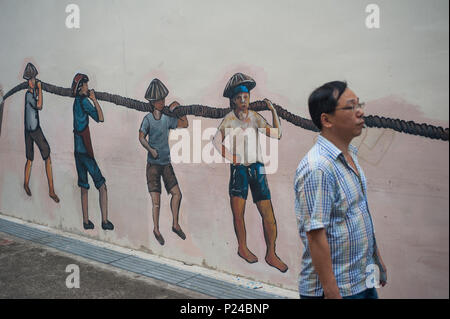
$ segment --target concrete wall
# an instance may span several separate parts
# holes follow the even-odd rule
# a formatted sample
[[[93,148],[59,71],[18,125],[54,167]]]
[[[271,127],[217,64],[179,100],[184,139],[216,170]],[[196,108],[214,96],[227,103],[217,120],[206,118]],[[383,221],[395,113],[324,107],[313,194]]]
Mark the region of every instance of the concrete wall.
[[[236,72],[250,74],[258,85],[252,92],[252,101],[267,98],[296,114],[309,118],[306,101],[310,92],[324,82],[337,79],[347,80],[350,86],[367,104],[366,113],[398,118],[448,127],[449,97],[448,84],[448,1],[376,1],[380,8],[380,29],[368,29],[365,24],[367,1],[117,1],[2,1],[0,5],[0,82],[6,91],[22,81],[23,69],[27,62],[35,63],[42,81],[68,88],[76,71],[88,74],[92,88],[141,100],[150,81],[158,76],[171,90],[167,101],[177,100],[183,105],[196,104],[228,108],[228,101],[221,96],[227,80]],[[249,197],[246,214],[249,247],[261,260],[251,266],[236,255],[237,247],[228,196],[229,167],[225,164],[175,164],[174,168],[183,194],[180,222],[188,236],[184,242],[170,231],[171,219],[168,197],[163,192],[160,225],[167,244],[160,246],[152,235],[151,200],[147,191],[145,175],[146,152],[138,142],[138,128],[145,114],[102,102],[105,124],[90,124],[96,158],[107,181],[110,218],[117,228],[112,232],[100,231],[100,216],[97,193],[91,181],[89,212],[97,229],[87,232],[82,229],[81,205],[73,154],[72,99],[44,93],[44,108],[40,113],[41,125],[51,147],[55,188],[62,202],[55,204],[49,197],[43,162],[36,147],[30,185],[33,196],[28,198],[22,187],[25,158],[22,91],[6,101],[0,143],[0,213],[173,259],[203,266],[296,290],[302,247],[298,236],[294,212],[293,175],[299,161],[313,144],[317,135],[282,121],[283,136],[279,144],[279,170],[268,177],[278,228],[277,253],[290,267],[284,275],[264,262],[265,246],[259,213]],[[389,271],[389,285],[379,291],[382,298],[448,298],[449,206],[449,143],[378,129],[366,129],[354,143],[360,147],[360,162],[368,177],[368,197],[380,249]],[[77,3],[80,9],[80,29],[66,29],[66,5]],[[220,120],[189,117],[191,137],[194,119],[201,120],[202,128],[217,127]],[[270,112],[262,112],[264,116],[271,122]]]

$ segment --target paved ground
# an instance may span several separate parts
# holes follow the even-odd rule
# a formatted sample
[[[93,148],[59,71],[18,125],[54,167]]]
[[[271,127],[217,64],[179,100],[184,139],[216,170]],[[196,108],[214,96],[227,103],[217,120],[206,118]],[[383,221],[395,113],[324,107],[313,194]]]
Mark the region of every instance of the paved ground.
[[[0,278],[0,292],[3,285],[8,285],[5,293],[14,298],[20,298],[24,295],[29,298],[28,291],[30,284],[35,293],[45,290],[48,282],[57,284],[59,289],[62,281],[64,290],[69,288],[65,281],[76,276],[73,270],[66,269],[70,265],[75,265],[77,272],[82,279],[83,285],[88,284],[88,294],[80,293],[74,298],[89,296],[96,291],[95,287],[102,287],[106,292],[94,294],[92,298],[100,298],[104,296],[111,298],[116,295],[126,298],[142,298],[147,297],[152,299],[163,298],[204,298],[209,297],[223,299],[281,299],[292,298],[297,299],[297,293],[273,287],[265,287],[261,284],[236,277],[224,278],[224,276],[193,267],[167,262],[153,257],[136,254],[133,251],[91,240],[83,240],[62,232],[56,233],[45,227],[26,223],[8,218],[0,218],[0,234],[9,237],[1,240],[0,247],[0,269],[4,276]],[[146,292],[142,295],[137,295],[135,290],[131,294],[120,292],[124,285],[115,281],[115,276],[111,280],[110,273],[103,277],[104,273],[96,273],[95,270],[105,270],[117,275],[125,275],[127,279],[135,279],[142,280],[177,293],[184,293],[184,296],[168,295],[150,295]],[[66,290],[63,294],[60,290],[48,289],[47,293],[53,294],[45,297],[68,298]],[[60,261],[57,257],[63,257],[70,258]],[[80,267],[74,260],[86,266]]]
[[[25,240],[0,232],[0,298],[101,298],[135,298],[172,299],[211,298],[211,297],[161,281],[150,278],[77,256],[65,253],[55,249]],[[80,288],[67,289],[66,280],[74,272],[66,272],[66,267],[71,264],[79,265],[80,281]]]

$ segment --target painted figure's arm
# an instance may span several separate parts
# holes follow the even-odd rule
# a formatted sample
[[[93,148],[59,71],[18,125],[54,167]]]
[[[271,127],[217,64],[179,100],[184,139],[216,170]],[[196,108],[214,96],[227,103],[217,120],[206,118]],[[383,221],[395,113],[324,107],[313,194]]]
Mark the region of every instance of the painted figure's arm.
[[[39,110],[41,110],[43,105],[43,101],[42,88],[41,81],[36,80],[36,84],[38,89],[38,93],[37,108]]]
[[[186,114],[185,116],[182,117],[178,119],[177,128],[187,128],[189,124],[187,118]],[[178,107],[180,105],[176,100],[169,105],[169,108],[170,112],[173,112],[177,106]]]
[[[95,94],[95,92],[92,88],[89,93],[89,97],[93,102],[98,114],[98,118],[99,122],[104,122],[104,116],[101,108],[97,100]]]
[[[307,237],[312,261],[314,268],[318,275],[324,291],[325,298],[330,299],[340,299],[342,298],[340,294],[332,268],[332,262],[329,244],[326,235],[325,227],[307,232]]]
[[[221,154],[221,156],[225,158],[234,164],[239,163],[240,163],[240,160],[239,155],[236,155],[232,153],[227,149],[223,143],[224,139],[225,141],[225,136],[224,132],[220,129],[218,129],[216,134],[214,137],[212,142],[217,151]]]
[[[140,131],[139,132],[139,140],[142,146],[152,155],[154,159],[157,159],[158,155],[157,151],[149,145],[146,139],[146,135],[144,132]]]
[[[0,84],[0,103],[1,105],[4,101],[3,97],[4,95],[3,88]]]
[[[264,99],[265,102],[272,114],[272,119],[273,127],[268,124],[266,124],[266,135],[272,138],[274,138],[281,139],[282,133],[281,129],[280,120],[276,111],[271,101],[267,99]],[[277,130],[272,130],[272,128],[274,128]]]

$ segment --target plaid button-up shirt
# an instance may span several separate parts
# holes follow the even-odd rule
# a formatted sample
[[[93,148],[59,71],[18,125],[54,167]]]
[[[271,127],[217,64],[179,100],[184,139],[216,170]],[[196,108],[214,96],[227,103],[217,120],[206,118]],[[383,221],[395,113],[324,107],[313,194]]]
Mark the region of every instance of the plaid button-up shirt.
[[[295,201],[295,209],[300,237],[304,246],[299,283],[299,294],[307,296],[323,296],[323,291],[318,275],[313,266],[306,233],[316,229],[325,228],[330,250],[332,262],[332,267],[341,295],[348,296],[363,292],[366,288],[366,266],[375,263],[376,255],[376,245],[373,225],[368,206],[366,180],[363,172],[357,161],[357,149],[350,144],[349,150],[357,169],[358,175],[346,160],[342,152],[333,144],[320,134],[317,142],[302,160],[297,168],[294,181]]]

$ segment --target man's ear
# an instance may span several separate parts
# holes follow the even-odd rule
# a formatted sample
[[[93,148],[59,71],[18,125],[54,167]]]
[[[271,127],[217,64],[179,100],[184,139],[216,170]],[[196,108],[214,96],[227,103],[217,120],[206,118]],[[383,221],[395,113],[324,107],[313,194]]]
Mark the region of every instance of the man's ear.
[[[326,113],[322,113],[320,118],[322,126],[323,127],[327,128],[331,128],[333,125],[333,120],[331,115]]]

